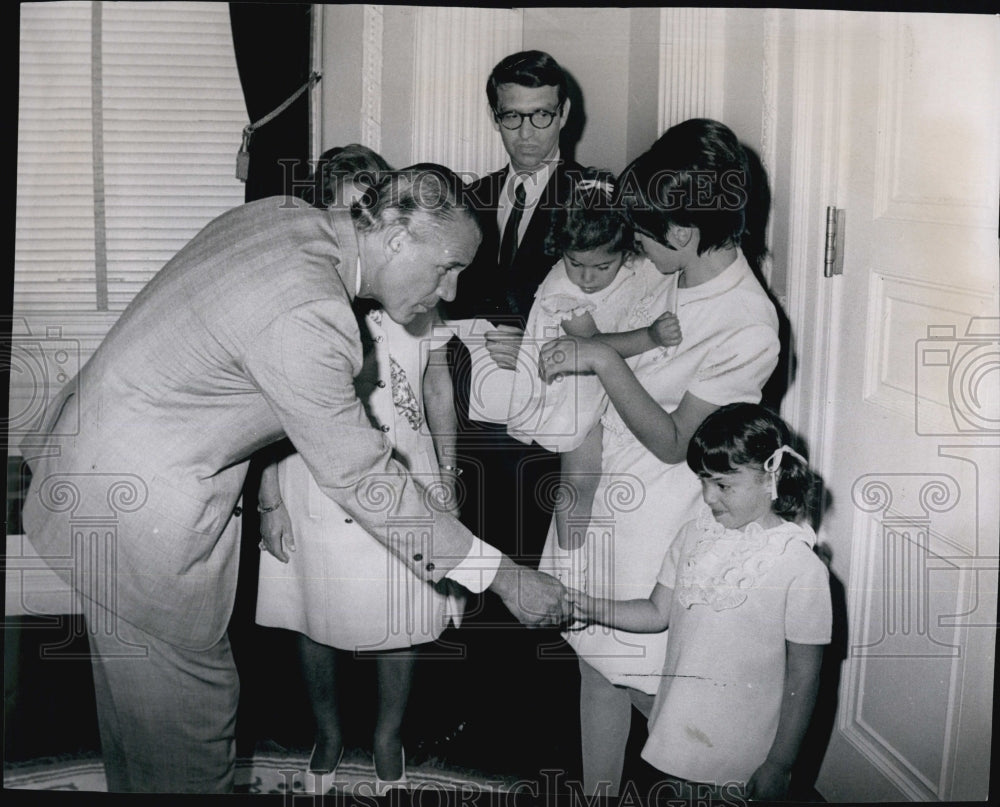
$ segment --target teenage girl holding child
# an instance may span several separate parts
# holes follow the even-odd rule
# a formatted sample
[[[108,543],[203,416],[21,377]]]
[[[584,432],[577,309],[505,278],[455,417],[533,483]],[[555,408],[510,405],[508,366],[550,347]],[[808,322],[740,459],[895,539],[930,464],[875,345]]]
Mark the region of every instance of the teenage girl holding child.
[[[616,196],[623,201],[638,247],[663,278],[659,312],[670,310],[677,316],[684,339],[674,348],[647,350],[627,359],[605,335],[563,335],[540,347],[538,374],[551,387],[562,377],[593,374],[609,400],[602,414],[601,468],[584,543],[579,549],[561,543],[551,529],[541,568],[577,570],[569,583],[596,600],[643,600],[655,590],[664,552],[681,527],[699,516],[702,483],[685,461],[691,436],[712,412],[729,403],[759,403],[763,386],[776,366],[779,350],[777,313],[740,250],[748,188],[748,160],[737,138],[726,126],[711,120],[693,119],[670,128],[619,180]],[[658,690],[672,631],[638,632],[626,624],[607,626],[592,622],[564,634],[581,661],[581,733],[585,793],[618,796],[633,705],[648,718]],[[745,727],[734,726],[731,733],[738,736]],[[689,771],[670,771],[680,777]]]

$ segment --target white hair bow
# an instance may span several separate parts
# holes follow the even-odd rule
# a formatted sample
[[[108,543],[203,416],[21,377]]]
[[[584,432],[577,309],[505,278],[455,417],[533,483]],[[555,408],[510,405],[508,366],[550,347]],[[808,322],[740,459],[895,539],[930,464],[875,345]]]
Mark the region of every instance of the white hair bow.
[[[763,466],[764,470],[770,474],[771,484],[771,499],[774,500],[778,498],[777,487],[777,471],[780,467],[783,455],[787,453],[793,456],[806,466],[808,465],[807,460],[800,454],[787,445],[782,445],[771,454],[769,458],[765,461]]]
[[[588,190],[594,188],[599,188],[611,197],[614,191],[613,185],[610,181],[601,179],[592,179],[588,178],[579,181],[576,186],[578,190]]]

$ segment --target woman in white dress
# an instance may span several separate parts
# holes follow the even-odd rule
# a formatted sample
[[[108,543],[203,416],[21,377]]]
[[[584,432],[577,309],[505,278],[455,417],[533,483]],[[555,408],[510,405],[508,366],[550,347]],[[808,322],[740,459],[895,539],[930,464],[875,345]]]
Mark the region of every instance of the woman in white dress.
[[[316,743],[308,765],[314,779],[305,783],[323,793],[332,781],[343,752],[337,674],[345,652],[375,654],[378,686],[378,701],[373,748],[378,794],[405,783],[405,758],[401,742],[401,727],[413,677],[417,645],[434,641],[464,606],[459,593],[427,586],[320,490],[299,454],[291,454],[263,472],[260,496],[262,549],[256,619],[259,624],[296,631],[303,674],[316,722]],[[355,305],[364,353],[364,366],[354,385],[370,419],[394,445],[395,455],[428,491],[428,506],[456,512],[454,442],[456,428],[451,381],[443,346],[452,335],[432,310],[404,327],[377,309]],[[365,190],[362,185],[350,185],[324,197],[338,204],[348,204]],[[326,169],[334,183],[345,181],[343,171]],[[370,500],[378,507],[377,479]],[[348,147],[356,171],[357,147]]]
[[[551,528],[541,569],[583,580],[588,595],[619,600],[648,597],[655,585],[659,561],[682,525],[697,515],[701,484],[685,462],[688,441],[702,420],[719,406],[737,401],[758,402],[764,385],[777,363],[779,348],[776,311],[740,251],[748,177],[746,157],[733,132],[720,123],[696,118],[671,128],[623,173],[618,185],[625,193],[638,244],[661,273],[676,279],[672,294],[684,339],[673,354],[653,350],[626,361],[599,340],[562,337],[541,348],[539,371],[546,382],[570,371],[592,372],[599,378],[611,402],[602,421],[604,428],[602,475],[596,495],[586,541],[578,551],[560,551]],[[648,716],[661,677],[668,633],[639,634],[593,625],[565,634],[581,659],[581,725],[585,792],[589,794],[618,795],[633,704]]]

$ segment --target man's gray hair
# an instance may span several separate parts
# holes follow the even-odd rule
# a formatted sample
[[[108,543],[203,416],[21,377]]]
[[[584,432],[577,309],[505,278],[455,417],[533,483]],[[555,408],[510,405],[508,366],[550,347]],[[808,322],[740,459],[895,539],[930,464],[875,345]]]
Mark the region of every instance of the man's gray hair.
[[[403,225],[416,238],[423,240],[430,236],[432,231],[444,224],[465,218],[478,224],[477,214],[471,206],[467,187],[459,176],[446,167],[431,163],[423,163],[383,174],[365,192],[360,201],[354,203],[350,212],[359,232],[374,232],[393,225]]]

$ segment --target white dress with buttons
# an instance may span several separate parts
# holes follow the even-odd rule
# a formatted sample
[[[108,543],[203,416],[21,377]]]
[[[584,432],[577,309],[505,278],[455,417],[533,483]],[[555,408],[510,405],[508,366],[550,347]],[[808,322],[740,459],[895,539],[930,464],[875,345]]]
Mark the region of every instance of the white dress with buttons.
[[[279,462],[278,472],[281,495],[291,519],[296,548],[285,565],[265,551],[261,557],[256,621],[261,625],[298,631],[320,643],[351,651],[396,649],[435,640],[465,605],[446,581],[437,589],[418,579],[395,556],[351,519],[347,512],[320,490],[299,455],[294,454]],[[354,384],[373,424],[393,442],[397,458],[423,483],[433,485],[441,479],[432,438],[424,417],[421,383],[430,348],[444,344],[450,335],[436,318],[422,317],[404,328],[379,310],[370,311],[361,322],[365,362]]]

